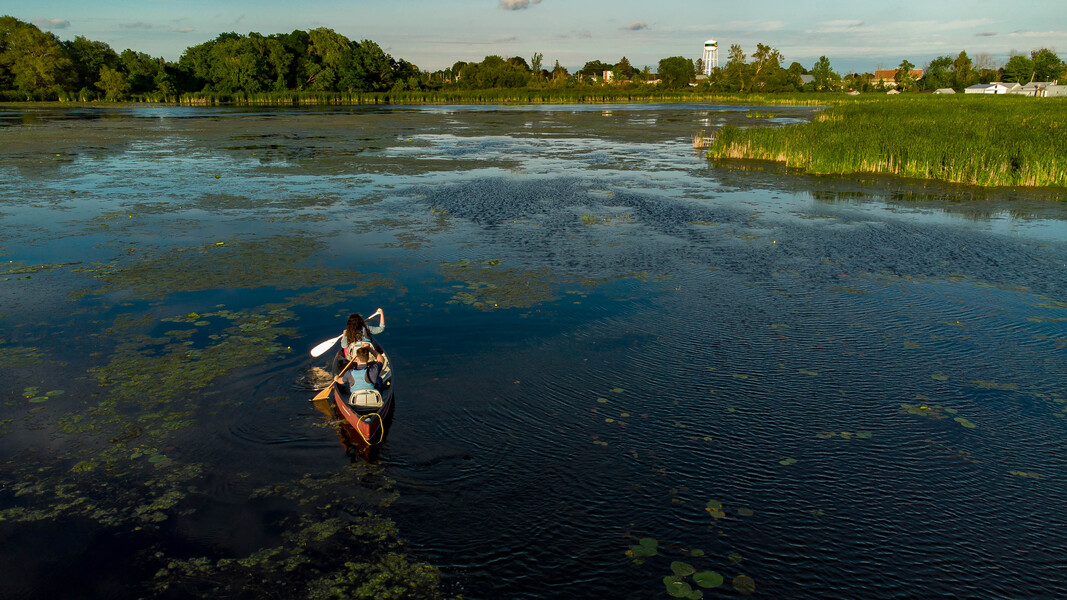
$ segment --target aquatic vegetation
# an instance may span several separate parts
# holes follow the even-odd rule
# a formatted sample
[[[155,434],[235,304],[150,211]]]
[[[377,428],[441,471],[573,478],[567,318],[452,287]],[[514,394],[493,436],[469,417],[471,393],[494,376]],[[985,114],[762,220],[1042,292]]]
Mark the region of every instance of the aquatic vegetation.
[[[653,538],[646,537],[640,539],[637,544],[631,545],[626,554],[634,558],[639,563],[640,559],[656,555],[658,551],[658,541]]]
[[[998,102],[963,95],[949,100],[922,96],[837,105],[819,114],[811,122],[780,127],[722,128],[708,152],[708,158],[758,159],[775,161],[816,174],[881,173],[913,178],[932,179],[983,186],[1067,186],[1067,166],[1062,161],[1067,152],[1067,109],[1060,103],[1034,103],[1025,98],[1005,98]],[[1035,127],[1047,135],[1036,138],[1029,134]]]
[[[682,561],[673,561],[670,565],[672,572],[677,576],[686,576],[691,575],[696,572],[695,568],[691,565]]]
[[[841,432],[834,432],[826,431],[818,433],[815,437],[822,439],[831,439],[837,437],[846,441],[854,437],[861,439],[871,439],[872,433],[863,431],[854,433],[845,431]]]
[[[737,592],[742,595],[752,595],[755,591],[755,583],[753,579],[746,575],[737,575],[732,581],[732,585]]]
[[[1019,477],[1039,479],[1044,477],[1043,475],[1035,473],[1014,470],[1009,472],[1010,475]]]
[[[719,587],[725,581],[722,575],[713,571],[703,571],[694,574],[693,577],[694,581],[702,588],[712,588]]]
[[[0,364],[7,368],[13,368],[22,369],[31,367],[40,363],[44,356],[38,347],[29,347],[11,346],[9,347],[0,347]]]
[[[301,237],[279,235],[264,239],[232,239],[220,246],[215,243],[176,248],[154,254],[146,254],[128,262],[116,261],[75,269],[100,281],[100,286],[89,291],[94,295],[124,292],[145,299],[154,299],[178,292],[189,292],[228,288],[259,288],[268,286],[285,289],[320,286],[334,283],[338,280],[359,281],[363,275],[350,270],[315,268],[307,263],[325,247],[324,242]]]
[[[707,502],[705,509],[715,520],[717,520],[726,516],[721,503],[717,501],[712,500]]]
[[[667,576],[662,579],[667,592],[671,597],[682,598],[697,599],[701,598],[703,594],[700,590],[693,590],[690,584],[685,581],[680,577],[676,576]]]
[[[749,508],[742,507],[737,509],[737,515],[744,517],[749,517],[754,515],[754,511]]]
[[[1010,383],[1002,383],[991,381],[974,381],[970,383],[975,387],[981,389],[990,389],[1006,391],[1014,391],[1019,389],[1018,384]]]
[[[797,459],[791,458],[787,458],[779,461],[779,465],[780,464],[784,466],[789,466],[797,463]]]
[[[526,308],[557,299],[552,287],[558,283],[558,278],[546,270],[523,270],[513,267],[502,267],[498,264],[481,263],[463,259],[455,263],[442,263],[441,268],[442,275],[449,280],[464,281],[466,286],[463,291],[455,292],[449,304],[465,304],[481,310],[489,311],[497,309]]]

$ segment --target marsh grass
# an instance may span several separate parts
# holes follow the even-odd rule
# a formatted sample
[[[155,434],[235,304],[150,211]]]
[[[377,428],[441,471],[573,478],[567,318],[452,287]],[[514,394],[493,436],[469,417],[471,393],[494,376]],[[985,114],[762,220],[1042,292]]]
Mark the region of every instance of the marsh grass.
[[[878,173],[983,186],[1067,186],[1067,103],[1058,99],[1039,99],[1020,97],[968,97],[916,96],[839,104],[819,113],[812,122],[781,127],[722,128],[708,152],[708,158],[752,159],[774,161],[815,174]]]

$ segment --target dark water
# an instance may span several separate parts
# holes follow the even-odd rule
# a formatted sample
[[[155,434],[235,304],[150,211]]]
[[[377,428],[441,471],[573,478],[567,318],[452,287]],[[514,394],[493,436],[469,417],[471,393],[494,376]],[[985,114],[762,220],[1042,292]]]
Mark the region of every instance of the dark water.
[[[792,174],[771,165],[711,165],[691,148],[691,135],[730,122],[765,125],[810,118],[810,110],[769,109],[776,119],[748,119],[747,110],[688,105],[299,110],[0,108],[0,435],[0,596],[15,598],[326,597],[348,561],[384,565],[388,554],[440,569],[439,595],[472,598],[664,598],[673,567],[697,590],[684,564],[725,578],[704,597],[753,596],[769,598],[1053,598],[1066,596],[1067,218],[1060,192],[993,191],[880,178],[821,178]],[[397,415],[375,461],[347,456],[335,422],[309,401],[309,348],[339,333],[347,313],[386,311],[387,329],[380,337],[396,369]],[[656,539],[655,555],[635,558],[643,537]]]

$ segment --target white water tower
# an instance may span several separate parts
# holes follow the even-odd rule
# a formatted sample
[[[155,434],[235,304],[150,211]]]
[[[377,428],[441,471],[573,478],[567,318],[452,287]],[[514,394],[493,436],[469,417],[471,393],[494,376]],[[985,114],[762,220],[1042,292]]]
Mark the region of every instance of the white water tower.
[[[702,58],[705,76],[710,76],[713,68],[717,68],[719,66],[718,61],[718,48],[717,41],[712,39],[704,41],[704,46]]]

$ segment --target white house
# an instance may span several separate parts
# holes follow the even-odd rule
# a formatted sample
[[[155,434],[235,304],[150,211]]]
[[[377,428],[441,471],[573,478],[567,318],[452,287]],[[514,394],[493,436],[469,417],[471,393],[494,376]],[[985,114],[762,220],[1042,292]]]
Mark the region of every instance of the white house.
[[[1019,90],[1012,92],[1013,93],[1034,97],[1045,97],[1050,86],[1056,85],[1057,81],[1047,82],[1041,82],[1033,81],[1022,86]]]
[[[937,94],[954,94],[956,93],[954,89],[952,88],[939,88],[932,93]]]
[[[1002,94],[1013,93],[1017,90],[1021,90],[1022,86],[1017,83],[992,82],[987,84],[975,84],[964,89],[965,94]]]

